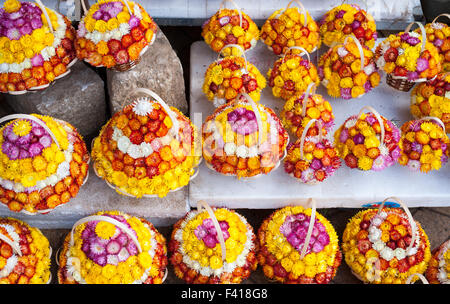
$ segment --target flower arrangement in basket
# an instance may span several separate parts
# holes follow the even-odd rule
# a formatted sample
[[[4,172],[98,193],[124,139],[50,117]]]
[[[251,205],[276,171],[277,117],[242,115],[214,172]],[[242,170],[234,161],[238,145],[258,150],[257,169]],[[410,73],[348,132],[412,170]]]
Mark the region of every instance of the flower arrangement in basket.
[[[126,71],[134,67],[139,63],[142,56],[147,50],[149,45],[153,44],[156,36],[157,25],[141,5],[132,1],[122,0],[99,0],[96,4],[92,5],[88,11],[84,6],[84,1],[80,1],[82,2],[85,13],[78,27],[75,45],[78,58],[83,60],[96,67],[102,67],[111,68],[117,71]]]
[[[426,35],[426,31],[422,24],[418,22],[414,22],[409,24],[405,31],[396,34],[392,34],[377,46],[375,53],[377,67],[384,70],[387,74],[386,78],[388,85],[398,90],[406,92],[413,87],[415,83],[424,82],[436,76],[441,70],[441,65],[438,50],[433,44],[427,41]],[[421,34],[409,31],[414,23],[418,25],[421,31]]]
[[[401,136],[400,131],[393,123],[382,116],[374,109],[370,105],[362,108],[358,115],[354,115],[348,118],[338,130],[334,134],[336,147],[339,155],[344,161],[349,168],[357,168],[364,171],[371,170],[380,171],[394,164],[400,156],[399,140]],[[363,112],[366,109],[372,112],[367,114]]]
[[[22,3],[17,0],[7,0],[0,12],[0,92],[18,95],[33,91],[45,89],[56,80],[65,76],[70,73],[70,67],[77,61],[74,47],[75,32],[69,20],[64,16],[44,6],[40,0],[35,0],[36,4],[29,2]]]
[[[70,232],[65,239],[61,250],[56,258],[59,266],[58,275],[58,283],[63,284],[160,284],[164,281],[167,274],[166,267],[168,263],[167,255],[166,240],[151,223],[142,218],[136,217],[117,211],[103,211],[81,219],[74,224]]]
[[[347,36],[344,40],[342,44],[338,44],[329,49],[325,54],[320,57],[318,64],[318,72],[322,83],[327,89],[328,94],[332,97],[339,98],[348,99],[360,97],[379,85],[380,81],[380,76],[375,64],[374,54],[367,46],[363,45],[353,36]]]
[[[175,224],[169,245],[170,261],[174,268],[175,275],[188,283],[213,284],[221,284],[240,283],[249,277],[251,272],[257,269],[257,256],[258,246],[253,229],[244,217],[236,212],[225,208],[211,208],[205,201],[198,201],[196,210],[191,211]]]
[[[297,46],[306,49],[307,52],[311,53],[320,47],[321,42],[318,25],[306,10],[302,3],[297,0],[291,0],[285,8],[275,11],[265,22],[261,29],[261,38],[271,51],[272,51],[277,55],[285,54],[289,48],[293,46]],[[295,1],[299,6],[291,8],[290,5]],[[295,54],[300,52],[293,50],[291,50]]]
[[[431,259],[430,259],[428,268],[426,272],[426,277],[430,282],[432,284],[450,284],[450,240],[447,240],[437,248],[433,251]]]
[[[288,130],[295,134],[299,138],[301,137],[306,125],[312,120],[315,120],[323,126],[322,131],[322,135],[328,134],[334,126],[334,117],[330,103],[319,94],[315,94],[316,86],[314,83],[310,83],[305,93],[296,95],[292,97],[286,102],[280,115],[282,120],[283,126]],[[319,134],[319,129],[316,124],[308,129],[307,136],[315,136]]]
[[[206,162],[207,167],[224,175],[240,178],[247,178],[267,174],[279,166],[289,139],[287,131],[283,127],[273,110],[260,104],[256,104],[247,93],[241,93],[235,100],[216,109],[216,111],[206,119],[202,127],[203,156]]]
[[[433,44],[437,48],[442,66],[443,71],[450,72],[450,26],[444,23],[437,22],[438,17],[446,17],[450,20],[450,14],[440,14],[430,23],[426,24],[425,28],[427,36],[427,40]]]
[[[285,159],[284,166],[285,172],[306,184],[312,185],[317,184],[332,176],[337,169],[341,166],[341,162],[334,144],[327,138],[323,138],[322,133],[322,124],[315,119],[311,119],[305,127],[301,137],[293,144],[288,146],[287,151],[287,155]],[[312,136],[307,136],[308,131],[313,124],[319,124],[319,130],[318,135]]]
[[[439,74],[433,79],[427,82],[421,83],[414,87],[411,93],[411,107],[410,105],[411,114],[417,119],[426,116],[431,116],[439,118],[444,123],[446,132],[450,133],[450,73],[443,74]]]
[[[430,249],[430,244],[427,236],[418,222],[414,220],[407,206],[397,198],[392,197],[384,200],[378,209],[367,209],[359,212],[349,221],[343,234],[343,242],[342,246],[346,262],[356,277],[366,283],[405,284],[407,279],[413,274],[424,274],[431,256]],[[384,208],[384,203],[392,199],[396,200],[404,210],[397,208]],[[418,279],[414,277],[412,281]]]
[[[143,94],[148,96],[134,99],[132,104],[124,107],[122,111],[115,113],[108,123],[103,126],[98,137],[94,139],[92,154],[96,174],[105,180],[108,185],[120,194],[135,198],[148,197],[164,197],[170,192],[176,191],[188,184],[190,180],[196,176],[195,168],[200,162],[200,157],[196,156],[195,145],[196,128],[189,119],[174,107],[169,107],[156,93],[147,89],[140,88],[133,91],[132,94]]]
[[[366,10],[361,9],[357,4],[346,4],[344,3],[332,9],[324,15],[319,23],[320,29],[320,33],[323,39],[323,43],[331,48],[337,43],[342,43],[346,35],[354,34],[361,44],[367,46],[370,50],[374,47],[377,36],[375,20]]]
[[[420,119],[406,122],[401,128],[402,133],[399,145],[401,150],[401,154],[398,160],[400,165],[406,166],[413,171],[418,171],[427,173],[432,170],[439,170],[442,166],[448,162],[448,153],[450,146],[450,141],[445,132],[445,127],[441,120],[435,117],[423,117]]]
[[[50,265],[51,261],[52,250],[47,239],[38,228],[31,227],[26,223],[20,220],[12,218],[0,218],[0,284],[46,284],[50,283],[51,279]]]
[[[213,102],[216,107],[226,103],[236,98],[239,93],[248,93],[254,101],[259,101],[261,92],[266,85],[266,79],[254,65],[248,62],[242,49],[239,45],[228,45],[223,48],[233,47],[240,50],[243,57],[231,55],[223,58],[219,58],[220,54],[224,49],[220,50],[217,60],[209,65],[205,73],[205,77],[202,89],[208,99]]]
[[[258,261],[263,268],[263,272],[267,278],[284,283],[303,284],[327,284],[333,279],[342,260],[342,254],[339,249],[338,238],[334,228],[328,220],[316,211],[316,205],[314,200],[310,199],[312,207],[307,209],[300,206],[290,206],[277,210],[265,219],[258,231],[258,240],[260,248],[258,255]]]
[[[275,61],[273,68],[269,69],[267,74],[269,81],[269,86],[272,87],[272,92],[275,97],[280,97],[286,101],[295,95],[305,92],[310,83],[314,83],[318,85],[320,81],[316,67],[311,61],[309,54],[301,47],[294,46],[289,48],[282,58]],[[291,50],[300,50],[302,51],[302,55],[288,53]],[[307,60],[302,57],[303,54],[307,56]]]
[[[74,127],[66,122],[46,116],[36,115],[14,114],[0,118],[0,123],[13,120],[0,128],[0,202],[5,205],[12,211],[25,213],[31,215],[38,213],[47,213],[60,205],[68,203],[70,199],[76,196],[80,188],[86,181],[88,177],[88,171],[89,155],[85,144],[81,136]]]
[[[210,46],[212,50],[219,53],[223,49],[223,55],[227,56],[232,55],[241,55],[242,50],[247,51],[255,46],[259,38],[259,29],[249,16],[242,11],[233,0],[223,0],[218,11],[205,22],[202,26],[202,32],[201,34],[204,39],[206,44]],[[228,9],[224,8],[225,2],[230,2],[234,5],[235,9]],[[225,45],[238,44],[242,49],[237,49],[233,47],[224,49]]]

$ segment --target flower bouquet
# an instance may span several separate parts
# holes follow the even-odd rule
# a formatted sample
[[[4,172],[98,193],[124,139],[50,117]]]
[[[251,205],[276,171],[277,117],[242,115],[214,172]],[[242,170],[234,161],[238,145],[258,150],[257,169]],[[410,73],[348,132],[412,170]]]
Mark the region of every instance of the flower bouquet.
[[[317,184],[323,181],[327,178],[333,175],[336,170],[341,166],[341,161],[333,144],[329,139],[322,137],[322,126],[320,122],[315,119],[311,119],[305,127],[303,132],[301,138],[287,148],[287,155],[285,159],[284,166],[285,172],[306,184],[312,185]],[[320,124],[318,135],[307,137],[308,131],[312,124]]]
[[[318,25],[306,10],[301,2],[297,0],[291,0],[286,7],[286,8],[275,11],[265,22],[261,29],[261,38],[271,51],[272,51],[277,55],[283,55],[291,46],[296,46],[304,48],[307,52],[311,53],[320,47],[321,42]],[[295,1],[299,7],[290,8],[290,5]],[[291,50],[295,54],[300,52],[293,50]]]
[[[440,14],[430,23],[425,25],[425,29],[427,36],[427,40],[433,44],[437,48],[442,66],[443,71],[450,72],[450,26],[444,23],[436,22],[438,18],[444,16],[450,19],[450,14]]]
[[[406,122],[401,128],[402,133],[399,145],[401,150],[401,154],[398,160],[399,164],[406,166],[413,171],[418,171],[427,173],[432,170],[439,170],[442,166],[448,162],[448,153],[450,146],[450,141],[445,132],[445,127],[441,120],[435,117],[423,117],[420,119]]]
[[[216,109],[216,111],[206,119],[202,127],[203,156],[206,162],[207,167],[224,175],[240,178],[247,178],[269,173],[279,165],[288,143],[288,134],[277,117],[274,111],[260,104],[256,104],[247,93],[241,93],[235,100]]]
[[[367,209],[359,212],[351,218],[344,231],[342,248],[344,252],[345,260],[356,277],[366,283],[399,284],[405,284],[410,275],[424,273],[431,257],[429,240],[419,223],[414,220],[407,206],[400,200],[392,197],[384,200],[378,209]],[[404,210],[397,208],[384,208],[384,203],[393,198],[401,205]],[[418,278],[414,277],[413,281]]]
[[[253,229],[244,217],[232,210],[224,208],[211,209],[207,203],[200,200],[197,204],[197,210],[190,211],[187,215],[175,224],[169,245],[170,261],[177,277],[189,283],[212,284],[221,284],[240,283],[249,277],[251,272],[257,269],[257,260],[256,255],[258,247]]]
[[[111,68],[117,71],[126,71],[136,66],[139,62],[142,56],[147,50],[149,45],[153,44],[156,36],[157,25],[140,4],[131,1],[123,0],[100,0],[86,11],[85,7],[85,14],[78,27],[75,45],[77,56],[81,59],[96,67],[102,67]],[[80,2],[84,5],[84,1]]]
[[[411,107],[410,105],[411,114],[417,119],[426,116],[431,116],[439,118],[444,123],[446,132],[450,133],[450,73],[439,74],[433,79],[427,82],[421,83],[414,87],[411,94]]]
[[[326,13],[319,23],[320,33],[323,39],[323,43],[331,48],[337,43],[342,43],[346,35],[354,34],[361,44],[366,46],[371,50],[374,46],[377,38],[376,25],[374,19],[367,11],[362,9],[357,4],[345,4],[345,3],[332,9]]]
[[[196,128],[189,119],[174,107],[169,107],[157,94],[150,90],[141,88],[135,90],[131,94],[144,94],[151,97],[141,97],[134,99],[132,104],[124,107],[122,111],[115,113],[108,123],[102,127],[99,137],[94,139],[92,154],[96,174],[120,194],[135,198],[148,197],[164,197],[169,192],[177,191],[189,183],[190,179],[196,176],[194,168],[200,163],[200,157],[196,156],[195,145]]]
[[[88,177],[88,171],[89,155],[85,144],[81,136],[74,127],[66,122],[46,116],[36,115],[13,114],[0,119],[0,123],[10,120],[12,121],[0,128],[0,202],[5,205],[12,211],[25,213],[31,215],[38,213],[47,213],[60,205],[68,203],[70,199],[76,196],[80,188],[86,181]]]
[[[342,260],[342,254],[339,249],[337,234],[329,221],[316,211],[315,203],[313,199],[312,208],[305,209],[301,206],[290,206],[277,210],[264,221],[258,231],[258,240],[260,248],[258,255],[258,261],[263,268],[263,272],[267,278],[284,283],[299,284],[327,284],[333,279]]]
[[[450,240],[447,240],[436,249],[433,251],[431,259],[430,259],[428,268],[426,272],[426,277],[431,284],[450,284]]]
[[[360,97],[379,85],[380,81],[380,76],[376,67],[374,58],[374,54],[367,46],[363,45],[353,36],[347,36],[344,40],[342,44],[338,44],[329,49],[325,54],[320,57],[318,64],[318,72],[322,83],[327,89],[328,94],[332,97],[339,98],[348,99]]]
[[[36,4],[29,2],[22,3],[17,0],[7,0],[0,12],[0,92],[16,95],[24,94],[30,91],[45,89],[56,80],[65,76],[70,73],[70,67],[77,61],[74,46],[75,32],[69,20],[64,16],[44,6],[40,0],[35,0]]]
[[[366,106],[362,108],[359,114],[349,117],[339,129],[334,133],[336,147],[339,155],[344,161],[349,168],[357,168],[365,171],[369,170],[380,171],[394,164],[400,156],[400,150],[399,143],[401,135],[399,129],[391,122],[382,116],[371,107]],[[371,113],[365,114],[363,109],[368,109]]]
[[[50,267],[52,250],[47,239],[38,228],[31,227],[26,223],[20,220],[12,218],[0,218],[0,284],[49,284],[51,280],[51,276]]]
[[[301,47],[289,47],[288,50],[299,50],[303,51],[302,55],[294,54],[285,54],[282,58],[278,59],[274,64],[273,68],[269,69],[267,74],[269,81],[269,86],[272,87],[272,92],[275,97],[280,97],[287,100],[297,94],[305,92],[309,84],[312,83],[319,84],[319,79],[317,70],[314,64],[311,62],[309,54]],[[307,55],[308,60],[303,59],[303,55]]]
[[[75,223],[71,231],[65,238],[61,251],[56,258],[59,263],[58,280],[59,284],[162,284],[167,274],[166,266],[168,262],[167,257],[166,240],[151,223],[144,219],[136,217],[117,211],[103,211],[81,219]]]
[[[398,90],[406,92],[413,87],[415,83],[424,82],[436,76],[441,70],[441,65],[438,50],[433,44],[427,41],[425,29],[421,23],[417,22],[413,22],[402,32],[396,34],[392,34],[377,46],[375,53],[377,67],[384,70],[388,74],[386,78],[388,85]],[[414,23],[418,24],[421,30],[421,34],[409,31]]]
[[[201,34],[204,39],[206,44],[210,46],[212,50],[218,53],[223,49],[222,54],[226,56],[233,55],[241,55],[242,50],[247,51],[255,46],[259,37],[259,30],[256,24],[252,21],[250,17],[241,10],[233,0],[225,0],[221,2],[219,10],[202,25],[202,32]],[[227,1],[232,3],[236,9],[225,9],[224,5]],[[238,44],[242,49],[237,49],[233,47],[224,49],[225,45]]]
[[[208,99],[213,102],[216,107],[224,104],[236,98],[239,93],[248,93],[254,101],[259,101],[261,92],[266,85],[266,79],[253,64],[249,63],[246,59],[245,54],[239,45],[228,45],[223,48],[233,47],[242,50],[240,54],[244,56],[228,56],[221,59],[219,58],[209,66],[205,73],[205,77],[202,89]]]

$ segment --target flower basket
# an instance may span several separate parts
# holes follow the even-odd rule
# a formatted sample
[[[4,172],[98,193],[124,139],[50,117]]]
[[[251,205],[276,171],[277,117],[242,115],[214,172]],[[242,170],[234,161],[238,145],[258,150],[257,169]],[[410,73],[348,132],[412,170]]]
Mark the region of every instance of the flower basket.
[[[432,252],[432,256],[430,260],[428,268],[426,272],[426,277],[431,284],[450,284],[450,270],[449,272],[450,264],[450,240],[447,240]]]
[[[297,0],[291,0],[285,8],[275,11],[265,22],[261,29],[261,38],[271,51],[278,55],[286,53],[289,47],[296,46],[304,48],[307,52],[311,53],[320,47],[321,41],[318,25],[306,10],[302,3]],[[299,7],[289,7],[294,1]],[[294,50],[293,50],[292,53],[300,53]]]
[[[224,48],[222,54],[225,56],[234,55],[238,56],[241,55],[242,50],[247,51],[253,48],[256,44],[259,38],[259,29],[249,16],[242,11],[233,0],[223,0],[218,11],[205,22],[202,26],[202,32],[201,34],[204,39],[206,44],[210,46],[213,51],[218,53]],[[228,9],[224,8],[226,2],[231,2],[236,9]],[[234,47],[224,49],[226,45],[234,45],[237,44],[242,48],[238,49]]]
[[[438,18],[443,17],[450,19],[450,14],[440,14],[430,23],[426,24],[425,28],[427,36],[427,40],[431,43],[437,48],[442,66],[442,70],[446,72],[450,72],[450,26],[444,23],[437,22]]]
[[[132,98],[125,98],[125,102],[132,100],[132,104],[124,107],[122,111],[115,113],[108,123],[103,126],[98,137],[94,139],[92,154],[96,174],[120,194],[136,198],[147,197],[164,197],[170,192],[176,191],[187,185],[197,174],[194,169],[198,166],[200,159],[196,151],[196,129],[189,119],[174,107],[169,107],[156,93],[147,89],[140,88],[134,90],[130,95],[143,94],[147,97]]]
[[[0,124],[10,120],[14,120],[0,128],[0,142],[1,146],[0,157],[0,202],[8,207],[11,211],[24,213],[31,215],[46,213],[61,205],[68,203],[70,199],[76,196],[81,186],[86,182],[88,175],[89,154],[82,138],[75,128],[66,122],[46,116],[36,115],[14,114],[0,118]]]
[[[344,123],[334,134],[336,148],[340,157],[344,160],[346,165],[352,169],[357,168],[364,171],[370,170],[379,171],[391,166],[397,161],[400,155],[399,140],[400,142],[400,131],[393,123],[382,116],[374,109],[370,105],[362,108],[358,115],[350,116]],[[372,113],[366,114],[363,112],[366,109]]]
[[[284,165],[285,172],[306,184],[313,185],[317,184],[332,176],[337,169],[341,166],[341,161],[335,148],[333,143],[328,138],[323,138],[322,133],[323,128],[321,122],[315,119],[311,119],[304,128],[301,138],[288,147]],[[318,130],[319,129],[318,135],[307,137],[308,131],[313,124],[319,124]]]
[[[273,110],[260,104],[256,104],[248,94],[242,92],[235,100],[216,109],[214,113],[208,117],[203,124],[202,129],[203,156],[206,162],[207,168],[227,176],[233,176],[246,179],[267,174],[278,167],[283,156],[289,139],[287,131],[283,127]]]
[[[131,1],[117,0],[107,0],[96,3],[87,10],[82,0],[83,8],[85,13],[78,27],[75,45],[77,56],[78,58],[87,62],[93,66],[110,68],[116,71],[123,72],[131,69],[139,63],[142,56],[153,43],[156,37],[157,25],[140,4]]]
[[[272,87],[272,92],[275,97],[280,97],[285,100],[287,100],[298,94],[305,92],[310,83],[315,83],[317,86],[320,82],[317,70],[315,66],[311,61],[309,54],[301,47],[294,46],[287,49],[287,50],[283,57],[275,61],[273,68],[269,69],[267,74],[269,82],[269,86]],[[293,50],[300,50],[303,54],[292,54]],[[307,56],[307,60],[302,57],[303,55]]]
[[[324,15],[319,23],[320,33],[323,39],[323,43],[331,48],[337,43],[342,43],[347,35],[354,34],[361,44],[366,45],[370,50],[374,47],[377,36],[375,20],[366,10],[361,9],[357,4],[346,4],[344,3],[332,9]]]
[[[142,218],[136,217],[117,211],[103,211],[81,219],[75,223],[71,231],[66,237],[60,252],[56,258],[59,266],[58,273],[58,283],[63,284],[162,284],[167,274],[167,252],[165,239],[150,222]]]
[[[410,105],[411,114],[417,119],[427,116],[431,116],[439,118],[444,123],[445,127],[446,133],[450,133],[450,73],[446,73],[444,74],[439,74],[433,79],[427,82],[421,83],[414,87],[411,93],[411,107]]]
[[[378,209],[367,209],[359,212],[351,218],[344,231],[342,246],[346,262],[356,277],[366,283],[399,284],[405,284],[409,276],[413,274],[424,274],[431,256],[429,240],[419,223],[413,219],[408,207],[399,198],[391,197],[384,200]],[[404,210],[397,208],[383,208],[385,202],[392,199],[397,201]],[[409,280],[415,282],[417,276]]]
[[[401,154],[398,161],[401,165],[406,166],[413,171],[418,171],[427,173],[432,170],[439,170],[442,166],[448,162],[448,154],[450,145],[450,141],[445,132],[445,127],[442,121],[435,117],[423,117],[420,119],[406,122],[401,128],[402,134],[399,146],[401,150]]]
[[[327,88],[327,92],[331,97],[347,99],[356,98],[360,97],[367,93],[380,84],[380,76],[376,67],[373,52],[366,46],[361,44],[358,39],[357,40],[353,34],[345,38],[342,44],[337,44],[328,50],[325,54],[320,57],[318,64],[318,68],[319,76],[323,85]]]
[[[173,266],[176,276],[188,283],[211,284],[221,284],[240,283],[249,277],[251,272],[257,269],[257,256],[258,246],[253,229],[243,216],[232,210],[224,208],[211,208],[205,201],[198,201],[196,210],[191,211],[175,224],[169,245],[170,261]]]
[[[434,45],[426,40],[426,31],[422,24],[418,22],[413,22],[408,25],[404,32],[396,34],[392,34],[377,46],[375,53],[377,67],[384,70],[387,74],[386,78],[388,85],[400,91],[408,92],[416,83],[424,82],[436,76],[441,70],[441,65],[438,51]],[[413,24],[417,24],[420,28],[421,34],[414,32],[409,32]]]
[[[40,0],[35,0],[36,4],[29,2],[20,2],[16,0],[7,0],[1,10],[0,25],[2,29],[0,36],[0,92],[18,95],[45,89],[56,80],[70,74],[70,67],[77,61],[74,46],[75,32],[69,20],[64,16],[44,6]]]
[[[313,207],[306,209],[301,206],[290,206],[277,210],[264,221],[258,231],[258,240],[260,248],[258,255],[258,261],[263,268],[263,272],[268,279],[284,283],[297,284],[327,284],[333,279],[342,260],[342,254],[339,249],[337,234],[329,221],[316,211],[315,200],[309,199]]]
[[[245,54],[240,45],[227,45],[223,48],[233,47],[241,50],[241,56],[228,56],[220,59],[220,54],[223,50],[219,52],[217,60],[210,64],[205,73],[205,77],[202,89],[208,99],[213,102],[216,107],[224,104],[236,98],[239,93],[244,92],[249,94],[254,101],[259,101],[261,92],[266,85],[266,79],[253,64],[247,61]]]
[[[49,284],[52,278],[50,269],[52,250],[47,239],[38,228],[31,227],[26,223],[20,220],[12,218],[0,218],[0,284]]]

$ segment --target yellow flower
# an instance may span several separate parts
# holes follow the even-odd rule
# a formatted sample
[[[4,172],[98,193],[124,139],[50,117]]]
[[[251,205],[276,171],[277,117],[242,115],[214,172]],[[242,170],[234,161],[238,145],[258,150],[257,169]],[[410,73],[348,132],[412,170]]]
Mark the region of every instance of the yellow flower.
[[[146,269],[150,268],[152,263],[152,258],[148,252],[144,251],[145,252],[140,253],[138,257],[139,261],[140,264]]]
[[[107,21],[107,27],[109,31],[111,31],[119,27],[119,22],[117,18],[112,18]]]
[[[4,9],[7,13],[11,13],[15,12],[19,10],[21,6],[21,3],[19,1],[15,0],[7,0],[4,4]]]
[[[108,264],[104,266],[102,270],[102,277],[103,275],[106,279],[110,279],[116,274],[116,270],[114,265]]]
[[[108,222],[100,221],[96,226],[95,231],[98,236],[103,239],[108,240],[114,235],[116,231],[116,227],[112,224]]]
[[[129,21],[130,17],[129,13],[123,11],[121,12],[116,16],[117,20],[121,23],[127,23]]]
[[[31,131],[32,127],[30,122],[26,120],[18,120],[14,122],[13,127],[13,132],[18,136],[23,136],[27,135]]]
[[[108,54],[109,50],[107,43],[104,41],[102,40],[97,43],[97,50],[99,54],[104,55]]]
[[[39,28],[37,29],[36,29],[32,32],[32,36],[35,42],[40,42],[44,41],[46,32],[43,30],[45,29]]]
[[[104,33],[102,32],[106,32],[107,28],[107,23],[105,21],[101,20],[97,20],[95,23],[95,25],[94,29],[98,31]]]
[[[359,159],[358,160],[358,166],[361,170],[365,170],[366,171],[371,169],[372,167],[373,160],[369,157],[368,156],[364,156]]]

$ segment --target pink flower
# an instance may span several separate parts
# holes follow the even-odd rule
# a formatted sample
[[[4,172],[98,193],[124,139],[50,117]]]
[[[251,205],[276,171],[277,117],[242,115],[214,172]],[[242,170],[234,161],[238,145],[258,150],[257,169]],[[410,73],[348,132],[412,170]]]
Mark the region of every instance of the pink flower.
[[[36,54],[31,60],[32,65],[35,66],[42,66],[44,62],[44,60],[41,54]]]

